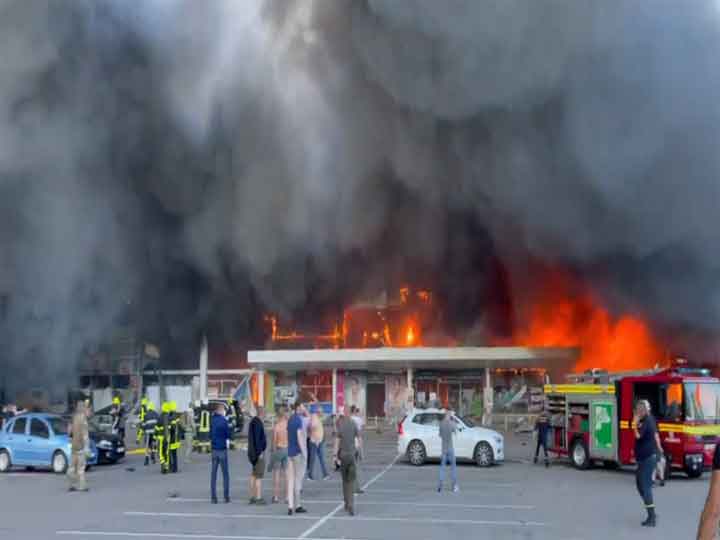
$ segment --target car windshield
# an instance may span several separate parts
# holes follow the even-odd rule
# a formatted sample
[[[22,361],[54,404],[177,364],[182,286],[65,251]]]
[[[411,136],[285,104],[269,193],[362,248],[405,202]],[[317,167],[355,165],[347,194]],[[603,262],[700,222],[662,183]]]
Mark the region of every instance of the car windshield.
[[[462,421],[468,428],[472,428],[476,426],[475,425],[473,421],[468,417],[466,416],[462,416],[464,417],[460,417]]]
[[[47,419],[55,435],[67,435],[69,431],[68,428],[68,422],[61,418],[55,417]]]
[[[720,419],[720,383],[685,383],[685,412],[687,420],[715,420]]]

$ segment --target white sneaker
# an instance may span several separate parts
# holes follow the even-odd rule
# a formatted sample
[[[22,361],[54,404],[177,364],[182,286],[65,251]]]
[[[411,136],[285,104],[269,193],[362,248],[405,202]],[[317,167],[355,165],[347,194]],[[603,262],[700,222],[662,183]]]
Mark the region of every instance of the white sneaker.
[[[452,490],[454,493],[458,493],[460,491],[458,486],[456,486],[458,485],[454,486]]]

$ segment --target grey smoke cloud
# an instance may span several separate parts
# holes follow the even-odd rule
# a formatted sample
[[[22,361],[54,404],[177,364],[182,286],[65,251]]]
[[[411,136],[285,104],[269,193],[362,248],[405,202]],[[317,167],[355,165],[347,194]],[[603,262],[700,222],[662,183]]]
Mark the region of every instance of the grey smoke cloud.
[[[133,309],[149,337],[176,343],[187,353],[206,328],[232,342],[257,331],[257,312],[267,308],[289,314],[302,307],[340,303],[356,297],[376,296],[378,290],[410,274],[451,272],[446,281],[467,281],[483,252],[502,257],[516,283],[514,301],[522,303],[523,261],[529,256],[575,267],[597,282],[617,309],[640,310],[659,323],[717,330],[718,229],[712,217],[719,198],[717,138],[720,112],[714,95],[720,73],[714,58],[720,42],[720,13],[715,2],[489,1],[218,1],[162,0],[143,2],[82,1],[67,3],[4,0],[0,5],[0,206],[0,292],[9,298],[2,334],[6,361],[17,365],[31,358],[58,367],[107,337],[119,317]],[[456,226],[467,213],[490,238],[480,240],[474,229]],[[481,304],[475,317],[464,314],[470,327],[483,317]]]

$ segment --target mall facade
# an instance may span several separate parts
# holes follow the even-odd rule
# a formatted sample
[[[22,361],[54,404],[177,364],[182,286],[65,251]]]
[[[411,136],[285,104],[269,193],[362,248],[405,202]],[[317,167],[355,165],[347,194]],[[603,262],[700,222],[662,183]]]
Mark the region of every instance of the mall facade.
[[[356,405],[366,417],[401,418],[409,408],[427,406],[449,407],[463,415],[480,417],[485,409],[495,414],[535,412],[542,404],[542,385],[549,380],[561,380],[572,370],[580,351],[574,348],[522,347],[425,347],[399,348],[385,347],[360,349],[257,350],[248,352],[248,367],[252,369],[258,382],[257,401],[271,411],[277,407],[298,400],[319,402],[327,414],[335,413],[338,407]]]

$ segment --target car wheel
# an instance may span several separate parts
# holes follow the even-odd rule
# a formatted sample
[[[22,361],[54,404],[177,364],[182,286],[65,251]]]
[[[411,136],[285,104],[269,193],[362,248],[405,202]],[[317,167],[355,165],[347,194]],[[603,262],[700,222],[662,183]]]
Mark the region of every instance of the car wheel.
[[[52,458],[51,467],[54,473],[59,474],[63,474],[67,471],[68,465],[68,461],[64,453],[60,451],[56,451]]]
[[[9,471],[11,469],[12,465],[11,459],[9,454],[5,449],[0,452],[0,473],[4,473]]]
[[[581,439],[577,439],[572,446],[571,454],[570,454],[572,463],[575,468],[579,469],[584,470],[589,468],[590,462],[588,450],[586,444]]]
[[[693,469],[688,467],[685,471],[688,477],[692,479],[701,477],[703,472],[702,468],[698,469]]]
[[[418,440],[413,440],[408,447],[407,454],[410,463],[416,466],[420,466],[423,465],[426,459],[426,451],[423,443]]]
[[[477,465],[481,467],[488,467],[493,465],[494,461],[494,455],[492,447],[486,442],[480,442],[475,449],[474,455],[474,459]]]

